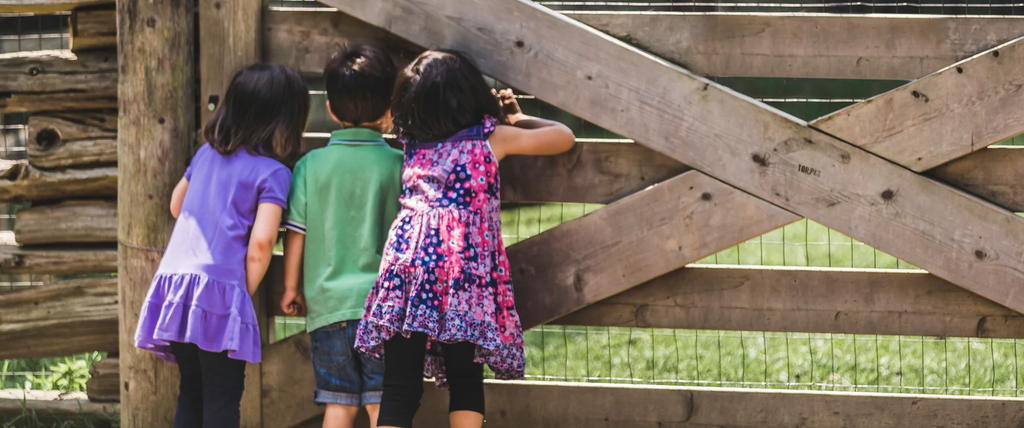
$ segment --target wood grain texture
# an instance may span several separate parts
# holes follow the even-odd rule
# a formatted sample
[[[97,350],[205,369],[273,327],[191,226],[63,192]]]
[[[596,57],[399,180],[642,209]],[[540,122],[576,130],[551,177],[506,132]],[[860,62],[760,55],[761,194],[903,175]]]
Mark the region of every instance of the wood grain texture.
[[[1004,147],[994,146],[986,150],[982,150],[938,167],[927,172],[928,175],[1015,212],[1024,212],[1024,161],[1024,150],[1014,147]]]
[[[119,402],[120,398],[120,365],[119,360],[116,356],[102,359],[93,363],[90,369],[90,378],[86,384],[87,394],[90,402],[101,403]]]
[[[512,86],[534,94],[571,113],[626,136],[786,210],[808,217],[918,266],[1007,307],[1024,312],[1024,293],[1015,292],[1024,277],[1024,249],[1014,243],[1024,240],[1024,220],[986,202],[904,169],[857,147],[805,126],[802,122],[541,7],[526,1],[493,2],[482,0],[456,5],[439,0],[401,0],[383,3],[348,0],[326,0],[329,5],[420,44],[460,49],[474,56],[484,72]],[[516,16],[515,20],[495,22],[493,16]]]
[[[32,275],[55,274],[113,273],[118,271],[117,252],[113,246],[76,247],[75,248],[45,247],[29,248],[7,245],[1,245],[0,250],[0,273],[7,274],[28,274]]]
[[[327,61],[345,44],[370,44],[391,53],[397,64],[403,66],[412,60],[422,49],[397,37],[345,14],[334,12],[270,9],[264,15],[263,32],[263,53],[265,61],[279,63],[306,73],[322,73]]]
[[[324,408],[313,403],[313,393],[316,388],[311,359],[311,344],[309,334],[301,333],[266,347],[263,351],[262,394],[263,428],[290,428],[323,414]]]
[[[582,428],[612,428],[627,427],[650,428],[790,428],[795,427],[836,428],[856,427],[861,428],[924,427],[959,428],[976,427],[980,420],[988,426],[1016,427],[1024,414],[1024,401],[1016,398],[1001,398],[928,395],[849,393],[748,389],[652,386],[551,382],[508,382],[486,380],[484,388],[487,404],[485,418],[490,428],[551,427]],[[413,426],[441,427],[448,424],[448,394],[427,384],[420,409]],[[302,426],[316,426],[317,418]]]
[[[115,352],[118,348],[117,321],[118,308],[117,279],[113,277],[70,280],[52,284],[25,288],[21,290],[0,294],[0,341],[6,345],[0,349],[0,359],[60,357],[86,352],[101,351]]]
[[[262,48],[261,37],[262,0],[198,0],[198,8],[199,48],[197,57],[200,81],[201,127],[211,118],[216,108],[223,101],[226,90],[235,73],[245,67],[260,61]]]
[[[873,153],[919,172],[932,168],[1024,131],[1024,112],[1018,107],[1024,103],[1024,76],[1019,71],[1024,68],[1024,38],[1020,38],[952,65],[924,78],[812,122],[812,126],[851,142]]]
[[[0,13],[31,13],[42,14],[69,11],[80,7],[97,5],[102,4],[113,4],[115,0],[0,0]]]
[[[15,238],[19,244],[28,245],[68,243],[115,243],[117,239],[117,203],[113,200],[72,200],[50,205],[42,205],[20,210],[15,221]]]
[[[59,168],[108,165],[117,162],[117,142],[116,137],[117,117],[116,112],[75,112],[73,113],[56,113],[32,115],[28,121],[29,133],[26,145],[29,164],[39,168]]]
[[[91,50],[115,50],[117,45],[116,26],[116,11],[111,3],[110,7],[81,9],[72,11],[70,23],[70,33],[69,42],[71,51],[76,53]]]
[[[568,222],[509,247],[508,254],[515,286],[516,307],[524,328],[532,328],[693,262],[718,249],[711,246],[727,242],[735,244],[762,230],[770,230],[800,219],[794,215],[739,191],[697,171],[691,171],[620,200],[590,214]]]
[[[193,50],[195,46],[194,3],[175,0],[153,0],[145,2],[117,1],[118,45],[118,63],[123,67],[119,75],[118,170],[125,178],[118,181],[118,238],[134,246],[165,248],[174,223],[167,206],[173,187],[184,173],[196,133],[196,80]],[[163,253],[120,245],[118,249],[118,270],[120,305],[119,322],[121,377],[121,426],[127,428],[148,428],[166,425],[166,421],[173,418],[179,378],[176,367],[157,358],[154,354],[135,348],[133,340],[142,305]]]
[[[76,55],[68,51],[49,50],[0,54],[0,93],[5,94],[0,99],[0,113],[55,111],[74,109],[90,109],[117,108],[117,67],[116,54],[111,52],[84,52]]]
[[[69,198],[117,197],[117,178],[118,168],[113,166],[84,169],[40,170],[32,166],[26,161],[4,161],[0,168],[0,202],[44,201]]]
[[[7,423],[15,423],[23,413],[23,409],[30,409],[37,415],[41,426],[62,426],[61,424],[70,422],[84,426],[91,426],[97,428],[111,428],[117,426],[114,421],[119,410],[119,405],[107,403],[93,403],[83,399],[61,400],[36,400],[0,399],[0,424]]]
[[[817,14],[701,13],[646,14],[642,13],[576,13],[566,12],[568,16],[684,67],[699,75],[714,76],[873,79],[916,79],[981,52],[1024,35],[1020,17],[876,16],[833,16]],[[269,60],[286,63],[308,72],[320,72],[326,59],[324,52],[334,51],[348,36],[357,42],[386,46],[404,42],[336,12],[269,10],[266,16],[267,23],[265,41]]]
[[[1024,338],[1024,316],[964,290],[942,279],[917,271],[906,273],[854,271],[831,269],[693,267],[675,271],[556,320],[551,324],[627,327],[895,335],[961,337]]]

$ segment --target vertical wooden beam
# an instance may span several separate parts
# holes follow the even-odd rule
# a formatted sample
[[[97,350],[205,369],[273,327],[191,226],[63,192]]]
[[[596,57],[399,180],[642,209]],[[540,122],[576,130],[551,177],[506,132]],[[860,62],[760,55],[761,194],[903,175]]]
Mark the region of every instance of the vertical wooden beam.
[[[200,106],[201,118],[200,129],[208,121],[221,103],[231,79],[237,71],[260,60],[262,48],[262,0],[198,0],[198,24],[199,50],[197,56],[200,86]],[[260,364],[248,364],[246,372],[246,386],[241,405],[241,427],[246,428],[262,428],[261,392],[262,388],[262,370]],[[264,286],[253,298],[263,341],[267,345],[266,334],[269,327],[266,308],[267,302]]]
[[[244,67],[260,61],[262,46],[262,0],[199,0],[199,20],[198,24],[199,46],[200,99],[201,125],[206,123],[223,100],[224,94],[234,73]]]
[[[172,419],[176,401],[178,377],[176,367],[134,347],[133,339],[142,303],[162,255],[158,249],[166,246],[174,222],[167,205],[173,187],[185,170],[192,140],[195,134],[195,99],[193,2],[175,0],[117,1],[119,85],[118,164],[123,178],[118,185],[118,238],[124,243],[119,246],[120,347],[122,428],[164,427]]]

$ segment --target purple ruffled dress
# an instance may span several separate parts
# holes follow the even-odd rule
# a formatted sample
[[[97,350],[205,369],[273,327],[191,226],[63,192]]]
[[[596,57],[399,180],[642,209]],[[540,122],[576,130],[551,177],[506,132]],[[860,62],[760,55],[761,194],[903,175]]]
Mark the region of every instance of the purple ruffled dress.
[[[274,159],[249,153],[241,149],[227,156],[222,155],[207,144],[197,152],[185,174],[189,187],[167,248],[142,308],[135,338],[136,346],[154,353],[164,360],[176,362],[170,348],[169,342],[191,343],[206,351],[215,352],[229,351],[228,357],[255,363],[261,362],[260,333],[253,304],[246,287],[245,261],[250,233],[259,203],[274,203],[286,208],[291,176],[289,168]]]

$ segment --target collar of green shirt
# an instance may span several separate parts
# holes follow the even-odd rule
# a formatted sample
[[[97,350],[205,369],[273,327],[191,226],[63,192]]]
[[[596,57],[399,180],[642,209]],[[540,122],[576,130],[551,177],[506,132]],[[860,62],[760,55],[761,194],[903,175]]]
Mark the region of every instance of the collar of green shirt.
[[[356,127],[337,130],[331,133],[329,144],[374,144],[387,145],[381,133],[367,128],[362,128]]]

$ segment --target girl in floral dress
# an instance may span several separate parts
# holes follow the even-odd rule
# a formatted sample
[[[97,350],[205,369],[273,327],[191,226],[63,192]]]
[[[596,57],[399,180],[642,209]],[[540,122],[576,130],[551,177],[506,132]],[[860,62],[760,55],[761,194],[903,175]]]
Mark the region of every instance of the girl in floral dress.
[[[563,124],[523,115],[510,89],[497,93],[489,88],[478,69],[466,55],[454,51],[426,51],[400,73],[392,101],[395,128],[405,148],[401,210],[390,231],[378,279],[369,296],[355,346],[373,358],[385,358],[384,388],[378,426],[410,428],[423,392],[423,376],[436,378],[439,385],[450,387],[450,415],[452,427],[481,427],[484,413],[483,364],[487,364],[499,379],[521,379],[525,368],[521,323],[515,309],[509,266],[501,236],[498,162],[507,155],[554,155],[573,148],[575,135]]]

